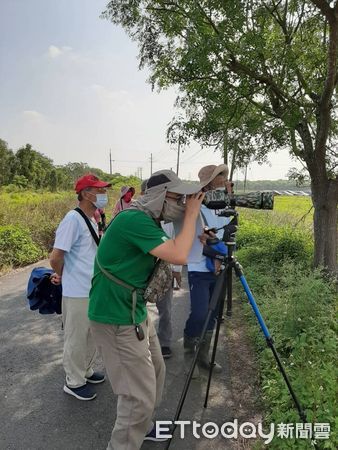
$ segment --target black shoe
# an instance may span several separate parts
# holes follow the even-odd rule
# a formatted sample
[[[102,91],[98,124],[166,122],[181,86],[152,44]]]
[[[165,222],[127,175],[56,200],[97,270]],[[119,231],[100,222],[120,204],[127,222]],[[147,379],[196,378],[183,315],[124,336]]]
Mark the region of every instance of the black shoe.
[[[161,349],[162,355],[164,359],[168,359],[172,356],[172,352],[170,348],[171,347],[165,346],[161,347]]]
[[[105,375],[103,373],[99,372],[94,372],[92,376],[88,378],[86,378],[87,382],[94,384],[98,384],[104,382],[105,380]]]
[[[91,387],[86,384],[80,387],[74,388],[68,387],[70,386],[64,385],[63,389],[65,393],[71,395],[80,400],[84,400],[86,401],[94,399],[96,396],[96,394]]]
[[[156,435],[156,431],[155,424],[154,426],[150,432],[144,437],[144,441],[162,442],[166,441],[170,438],[167,438],[159,436]],[[167,348],[169,347],[164,347]]]

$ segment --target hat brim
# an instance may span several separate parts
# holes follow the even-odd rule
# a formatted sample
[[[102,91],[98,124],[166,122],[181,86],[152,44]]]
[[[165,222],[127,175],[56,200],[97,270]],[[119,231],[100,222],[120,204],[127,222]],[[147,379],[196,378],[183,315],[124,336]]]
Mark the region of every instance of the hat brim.
[[[92,183],[84,186],[82,186],[79,188],[75,189],[75,192],[78,194],[85,189],[90,188],[100,188],[111,187],[111,183],[109,183],[101,181],[98,181],[93,184]]]
[[[228,166],[225,164],[221,164],[215,168],[211,176],[205,181],[201,182],[201,186],[204,187],[208,185],[215,177],[219,175],[223,172],[227,172],[228,174]]]
[[[171,192],[179,194],[188,195],[194,194],[202,190],[202,186],[201,184],[193,183],[185,183],[183,182],[178,185],[177,186],[172,188],[168,187],[168,192]]]
[[[93,184],[89,187],[102,188],[107,187],[111,187],[111,183],[104,182],[102,181],[97,181],[99,182],[95,182],[95,184]]]

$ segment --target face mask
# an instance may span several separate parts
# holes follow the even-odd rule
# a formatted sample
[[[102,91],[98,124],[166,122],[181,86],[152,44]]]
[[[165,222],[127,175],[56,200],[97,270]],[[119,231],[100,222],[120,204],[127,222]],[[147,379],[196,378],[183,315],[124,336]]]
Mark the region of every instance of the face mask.
[[[133,195],[132,192],[128,192],[123,196],[123,200],[127,203],[129,203],[131,200]]]
[[[106,194],[96,194],[96,200],[95,202],[91,202],[97,207],[95,208],[103,208],[107,205],[108,201],[108,195]],[[95,195],[94,193],[93,195]]]
[[[185,206],[183,205],[178,205],[176,201],[171,201],[165,200],[163,205],[162,216],[164,221],[167,222],[175,222],[180,221],[183,219],[185,211]]]

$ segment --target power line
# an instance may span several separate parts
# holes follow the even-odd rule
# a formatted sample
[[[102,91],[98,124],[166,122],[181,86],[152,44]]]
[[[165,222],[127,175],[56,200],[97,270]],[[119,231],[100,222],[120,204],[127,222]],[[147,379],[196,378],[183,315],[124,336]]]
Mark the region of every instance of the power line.
[[[195,156],[200,153],[203,149],[202,148],[200,149],[192,155],[183,161],[182,160],[182,164],[187,162],[188,161],[189,161]]]

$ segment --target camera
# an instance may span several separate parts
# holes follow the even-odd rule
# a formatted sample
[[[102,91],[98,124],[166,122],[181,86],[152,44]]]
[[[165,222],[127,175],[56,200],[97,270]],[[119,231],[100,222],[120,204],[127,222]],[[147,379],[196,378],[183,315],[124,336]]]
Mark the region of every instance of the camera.
[[[242,207],[256,209],[272,210],[274,202],[274,193],[271,191],[258,191],[240,195],[236,194],[230,194],[225,190],[210,190],[205,193],[205,197],[202,203],[209,209],[218,210],[238,207]]]

